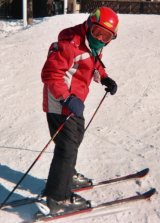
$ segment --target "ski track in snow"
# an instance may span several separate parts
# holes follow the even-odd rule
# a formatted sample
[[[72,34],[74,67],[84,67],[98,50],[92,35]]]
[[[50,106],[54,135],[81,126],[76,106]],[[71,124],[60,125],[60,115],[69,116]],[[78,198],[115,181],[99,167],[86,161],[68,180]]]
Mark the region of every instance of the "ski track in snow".
[[[134,172],[146,167],[150,167],[150,172],[144,179],[136,180],[109,185],[100,189],[82,192],[82,196],[99,202],[122,198],[127,196],[134,195],[138,192],[143,192],[152,187],[156,188],[157,192],[150,201],[143,201],[121,205],[71,217],[56,220],[57,223],[99,223],[103,222],[116,223],[160,223],[160,199],[159,195],[160,185],[159,174],[160,152],[159,148],[160,144],[160,105],[159,101],[160,95],[160,43],[159,39],[160,33],[160,27],[154,24],[160,24],[160,15],[119,15],[120,19],[118,38],[105,48],[103,54],[103,61],[110,76],[117,81],[119,87],[116,96],[107,96],[86,133],[83,142],[80,147],[77,164],[77,169],[89,177],[99,180],[108,179]],[[46,58],[49,45],[56,40],[58,32],[62,29],[83,22],[89,14],[70,14],[35,20],[33,25],[26,28],[22,28],[22,21],[12,21],[8,23],[0,20],[0,84],[1,92],[0,97],[1,101],[0,112],[0,200],[1,203],[26,171],[49,140],[49,134],[45,116],[42,110],[42,90],[43,86],[40,79],[41,70]],[[54,148],[53,142],[15,192],[11,199],[18,199],[28,196],[36,196],[44,187]],[[33,204],[21,207],[9,208],[4,211],[0,210],[0,222],[7,223],[18,223],[31,220],[32,215],[37,211],[37,207]],[[85,103],[85,114],[87,124],[104,94],[103,87],[93,82],[90,88],[90,93]]]

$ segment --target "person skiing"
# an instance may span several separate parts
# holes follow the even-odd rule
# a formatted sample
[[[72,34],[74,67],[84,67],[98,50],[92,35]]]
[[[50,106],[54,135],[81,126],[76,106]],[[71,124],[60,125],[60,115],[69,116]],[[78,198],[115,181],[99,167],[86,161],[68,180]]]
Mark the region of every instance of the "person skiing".
[[[48,56],[41,73],[42,81],[44,83],[43,96],[43,110],[46,112],[47,120],[51,137],[52,137],[58,128],[66,119],[70,114],[71,116],[66,122],[64,126],[54,140],[55,144],[54,155],[52,160],[44,193],[51,214],[56,214],[68,210],[68,208],[75,209],[86,205],[85,199],[71,192],[74,187],[81,187],[90,183],[89,179],[78,173],[77,173],[75,169],[78,150],[84,135],[84,119],[83,115],[84,107],[84,102],[88,94],[90,84],[92,79],[97,82],[107,87],[104,89],[112,95],[116,93],[117,89],[117,85],[115,81],[109,77],[104,68],[104,66],[101,60],[102,54],[102,49],[117,37],[117,32],[119,19],[116,13],[111,9],[107,7],[100,7],[90,14],[87,20],[82,24],[77,25],[73,27],[67,28],[61,31],[58,36],[58,42],[52,43],[49,49]]]

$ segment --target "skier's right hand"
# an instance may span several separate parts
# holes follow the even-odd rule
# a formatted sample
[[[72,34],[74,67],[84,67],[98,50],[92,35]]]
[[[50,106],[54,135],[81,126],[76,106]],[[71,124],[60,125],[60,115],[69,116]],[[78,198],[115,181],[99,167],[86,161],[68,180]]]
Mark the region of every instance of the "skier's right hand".
[[[80,99],[73,95],[69,96],[66,100],[63,101],[62,105],[67,107],[70,111],[72,113],[78,117],[79,117],[83,116],[84,106],[84,104]]]

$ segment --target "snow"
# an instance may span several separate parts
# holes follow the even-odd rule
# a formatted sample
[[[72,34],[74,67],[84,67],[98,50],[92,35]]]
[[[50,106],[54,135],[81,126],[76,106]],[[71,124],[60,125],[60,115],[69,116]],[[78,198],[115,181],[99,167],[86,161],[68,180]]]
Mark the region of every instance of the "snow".
[[[150,201],[143,201],[107,208],[86,214],[55,221],[59,223],[99,223],[103,222],[118,223],[160,223],[160,199],[159,195],[160,185],[159,174],[160,152],[159,148],[160,142],[160,105],[159,101],[160,95],[160,43],[159,39],[160,33],[160,15],[119,15],[120,22],[118,38],[104,49],[103,61],[110,76],[117,81],[119,88],[115,96],[108,95],[103,103],[85,135],[83,142],[80,147],[77,165],[77,170],[89,177],[99,180],[109,179],[127,174],[148,167],[151,171],[144,179],[131,181],[110,185],[101,189],[80,193],[88,199],[92,199],[98,202],[121,198],[143,192],[152,187],[156,188],[157,192]],[[33,25],[23,28],[22,21],[0,21],[0,87],[1,91],[0,98],[1,103],[0,110],[0,200],[1,203],[27,170],[50,139],[45,115],[42,111],[42,85],[40,77],[40,73],[46,58],[49,45],[56,40],[58,32],[62,29],[83,22],[89,14],[70,14],[35,20]],[[36,196],[44,187],[53,153],[54,146],[52,142],[49,147],[24,180],[11,198],[12,200],[29,196]],[[37,210],[34,204],[12,209],[0,210],[0,222],[7,223],[17,223],[29,220]],[[89,95],[85,103],[85,115],[87,124],[105,92],[102,86],[92,82]]]

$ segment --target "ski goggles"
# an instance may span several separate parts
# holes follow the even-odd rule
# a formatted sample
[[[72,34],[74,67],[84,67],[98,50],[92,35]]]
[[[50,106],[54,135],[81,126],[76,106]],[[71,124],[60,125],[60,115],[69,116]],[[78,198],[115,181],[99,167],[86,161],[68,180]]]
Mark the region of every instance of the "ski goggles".
[[[91,35],[95,38],[99,40],[104,43],[108,43],[109,42],[113,39],[114,39],[114,34],[110,31],[108,29],[104,28],[103,27],[96,24],[93,24],[90,30],[91,31]]]

